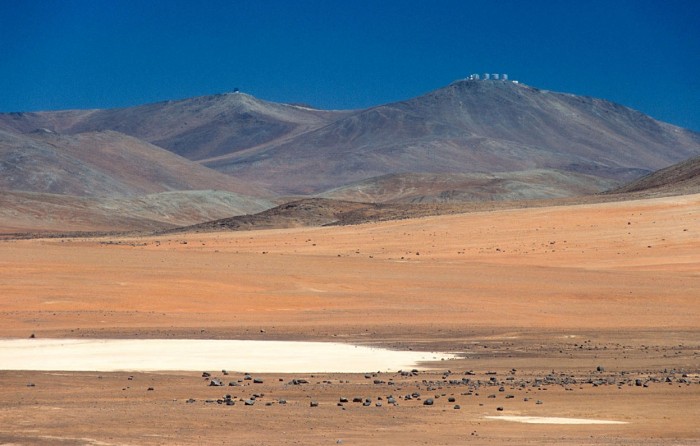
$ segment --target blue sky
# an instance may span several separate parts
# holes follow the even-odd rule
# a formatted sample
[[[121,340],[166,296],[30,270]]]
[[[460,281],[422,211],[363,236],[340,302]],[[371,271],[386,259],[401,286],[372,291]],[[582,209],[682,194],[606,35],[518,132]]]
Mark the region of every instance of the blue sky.
[[[342,1],[244,0],[237,1],[177,0],[0,0],[0,112],[79,108],[111,108],[230,91],[236,88],[270,101],[307,103],[322,108],[359,108],[415,97],[475,72],[498,72],[539,88],[605,98],[642,111],[658,119],[700,131],[700,0],[475,1],[347,0]]]

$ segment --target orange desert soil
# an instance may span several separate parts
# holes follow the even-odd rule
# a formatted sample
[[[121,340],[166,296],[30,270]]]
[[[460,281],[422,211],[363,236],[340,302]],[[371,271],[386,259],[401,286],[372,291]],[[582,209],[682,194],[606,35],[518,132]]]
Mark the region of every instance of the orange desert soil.
[[[261,385],[244,380],[232,354],[228,377],[213,369],[208,373],[239,386],[214,387],[199,373],[0,372],[0,444],[661,444],[700,444],[700,194],[626,202],[496,211],[334,227],[136,237],[0,240],[0,337],[186,338],[304,340],[346,342],[413,350],[440,350],[460,353],[463,358],[430,364],[434,370],[415,374],[260,375]],[[525,424],[485,418],[500,415],[586,418],[628,422],[620,425]],[[370,406],[352,402],[352,397],[370,398]],[[244,401],[258,394],[254,406],[245,406]],[[225,394],[230,394],[235,405],[225,405]],[[288,384],[295,378],[309,381],[300,385]],[[340,396],[351,400],[338,407]]]

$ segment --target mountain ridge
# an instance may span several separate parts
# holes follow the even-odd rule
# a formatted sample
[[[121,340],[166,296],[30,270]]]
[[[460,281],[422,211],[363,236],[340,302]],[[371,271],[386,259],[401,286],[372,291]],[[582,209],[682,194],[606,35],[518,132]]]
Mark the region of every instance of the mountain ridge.
[[[91,194],[136,196],[174,190],[218,189],[277,201],[300,197],[333,197],[341,199],[410,202],[539,199],[595,193],[610,189],[677,162],[700,155],[700,134],[652,119],[638,111],[602,99],[552,92],[505,80],[458,80],[444,87],[410,99],[360,110],[321,110],[299,105],[273,103],[242,93],[229,93],[153,103],[124,108],[0,114],[0,149],[12,152],[10,170],[21,164],[25,176],[15,175],[16,184],[6,181],[0,188],[76,195]],[[42,181],[66,182],[74,171],[92,180],[77,189],[43,186]],[[166,152],[173,154],[168,163],[178,164],[167,179],[159,177]],[[114,140],[111,148],[104,144],[95,152],[95,136]],[[118,165],[123,174],[118,181],[107,171]],[[26,178],[35,178],[34,186],[21,184]],[[99,161],[96,157],[101,153],[112,155]],[[150,181],[162,186],[140,186]]]
[[[309,126],[320,126],[333,119],[351,112],[319,110],[301,106],[265,101],[244,93],[224,93],[220,94],[173,100],[122,108],[0,114],[0,126],[25,133],[44,128],[54,132],[71,134],[109,130],[117,131],[146,141],[194,161],[228,154],[231,147],[241,150],[286,136],[302,132]]]
[[[373,107],[339,119],[321,128],[307,132],[281,145],[272,145],[250,156],[231,157],[227,162],[204,163],[209,167],[250,179],[260,176],[263,171],[274,172],[274,178],[262,184],[280,192],[308,194],[375,176],[413,172],[432,173],[499,172],[545,168],[564,170],[624,181],[632,179],[700,152],[700,135],[653,119],[637,111],[603,100],[542,91],[525,85],[504,81],[457,81],[446,87],[409,100]],[[287,181],[273,181],[278,177]]]

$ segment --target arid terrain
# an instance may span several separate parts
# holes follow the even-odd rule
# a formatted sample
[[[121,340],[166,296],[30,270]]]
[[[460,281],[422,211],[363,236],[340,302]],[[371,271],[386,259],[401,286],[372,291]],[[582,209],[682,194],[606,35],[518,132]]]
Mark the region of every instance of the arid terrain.
[[[515,444],[700,444],[700,167],[700,135],[605,100],[541,90],[517,82],[460,80],[419,97],[360,110],[320,110],[305,106],[269,102],[238,92],[114,109],[0,113],[0,445],[305,444]],[[227,342],[227,355],[184,363],[226,341],[320,341],[302,352],[301,344]],[[80,349],[111,364],[87,366],[74,352]]]
[[[260,374],[253,370],[236,370],[236,353],[216,371],[155,373],[0,371],[0,444],[118,445],[129,444],[576,444],[700,444],[700,262],[700,194],[639,200],[508,209],[370,222],[358,225],[83,238],[7,239],[0,241],[0,338],[176,338],[334,341],[399,349],[456,352],[461,358],[424,364],[431,370],[399,373],[325,374]],[[527,424],[491,418],[501,416],[559,417],[623,422],[612,424]],[[244,379],[245,371],[262,383]],[[214,378],[226,385],[211,386]]]
[[[678,193],[662,186],[668,176],[694,175],[697,169],[689,159],[700,156],[700,133],[658,121],[638,111],[601,99],[548,91],[505,80],[483,81],[460,79],[445,86],[410,99],[358,110],[322,110],[302,105],[269,102],[239,91],[121,108],[0,113],[0,233],[52,233],[168,230],[238,216],[245,230],[255,215],[295,200],[320,198],[399,206],[394,214],[412,214],[401,209],[405,205],[437,205],[472,210],[476,203],[506,202],[505,207],[522,207],[521,201],[580,198],[619,188],[622,192],[646,190],[659,183],[658,194]],[[671,169],[650,182],[640,177],[666,168]],[[680,193],[692,193],[698,186],[692,179]],[[384,219],[391,217],[384,207]]]

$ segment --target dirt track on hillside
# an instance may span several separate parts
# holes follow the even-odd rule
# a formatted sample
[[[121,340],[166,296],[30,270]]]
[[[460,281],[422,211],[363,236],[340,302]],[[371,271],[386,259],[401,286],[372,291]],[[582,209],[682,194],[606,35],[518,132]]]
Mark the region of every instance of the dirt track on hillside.
[[[436,370],[409,376],[334,375],[307,377],[308,385],[288,386],[291,376],[266,375],[260,386],[212,387],[198,374],[151,374],[95,373],[0,372],[0,443],[41,444],[332,444],[490,444],[679,444],[700,443],[700,430],[692,420],[700,419],[700,253],[700,195],[631,202],[511,210],[434,217],[351,226],[130,238],[19,240],[0,241],[0,337],[67,337],[285,339],[353,342],[391,347],[462,352],[464,359],[433,364]],[[527,425],[483,418],[500,414],[604,419],[629,422],[623,425]],[[241,399],[263,393],[254,406],[205,403],[229,393]],[[372,398],[371,405],[336,405],[340,396]],[[426,397],[438,397],[432,407],[421,404]],[[421,393],[420,400],[399,398],[414,392]],[[398,406],[386,403],[389,394],[397,398]],[[309,408],[309,400],[318,400],[319,407]],[[450,382],[469,378],[471,384]]]

